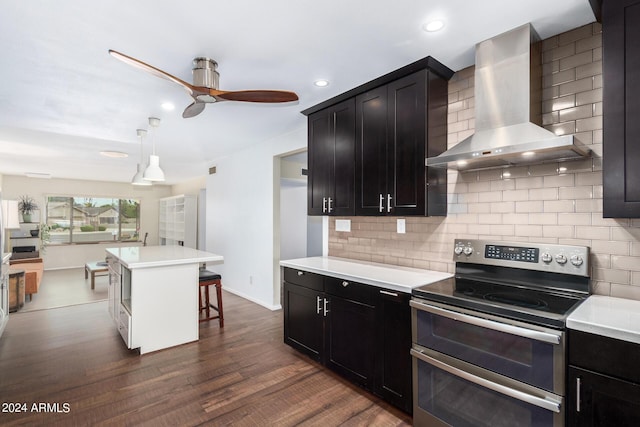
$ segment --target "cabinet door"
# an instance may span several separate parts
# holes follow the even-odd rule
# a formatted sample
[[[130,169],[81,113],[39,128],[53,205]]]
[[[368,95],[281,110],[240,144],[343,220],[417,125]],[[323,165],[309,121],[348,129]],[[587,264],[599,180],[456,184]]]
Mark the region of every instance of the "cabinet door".
[[[333,137],[334,147],[334,173],[331,190],[331,208],[330,215],[354,215],[355,213],[355,137],[355,99],[350,99],[330,108],[331,121],[332,127],[331,132]]]
[[[373,384],[375,342],[374,337],[375,308],[369,305],[335,296],[331,296],[327,303],[329,312],[326,318],[326,349],[325,362],[327,366],[352,381],[368,388],[372,388]]]
[[[412,363],[410,354],[411,344],[411,312],[409,304],[410,294],[385,290],[380,290],[376,308],[378,316],[377,322],[376,353],[378,358],[376,362],[376,378],[375,393],[406,412],[411,413],[412,409]]]
[[[602,8],[603,40],[603,109],[607,112],[603,117],[603,216],[618,218],[640,217],[640,140],[640,72],[640,54],[640,1],[636,0],[603,1]]]
[[[284,314],[284,341],[296,349],[312,357],[314,360],[321,361],[323,346],[323,323],[322,304],[324,303],[323,294],[311,289],[285,282],[284,283],[284,300],[283,304]]]
[[[308,189],[308,215],[354,215],[355,147],[355,99],[350,99],[329,108],[310,115],[308,121],[308,160],[309,164]]]
[[[356,215],[387,215],[387,171],[388,167],[387,156],[387,87],[383,86],[360,95],[356,97]]]
[[[640,426],[640,385],[620,380],[609,376],[597,374],[593,372],[570,366],[568,370],[567,405],[567,425],[578,427],[601,426]]]
[[[425,78],[426,70],[418,72],[398,80],[388,85],[388,117],[387,121],[389,128],[388,146],[387,193],[391,195],[391,202],[390,213],[396,215],[425,215],[425,178],[426,112],[426,89]]]
[[[334,151],[333,142],[331,136],[331,116],[328,110],[323,110],[308,116],[308,125],[308,212],[309,215],[322,215],[327,213],[327,202],[326,198],[331,188],[334,171],[334,165],[333,161]]]

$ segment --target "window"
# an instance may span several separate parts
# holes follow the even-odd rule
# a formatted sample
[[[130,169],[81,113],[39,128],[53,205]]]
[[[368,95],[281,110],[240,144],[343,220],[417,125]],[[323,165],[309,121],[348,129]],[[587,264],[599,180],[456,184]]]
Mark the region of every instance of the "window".
[[[111,241],[135,241],[139,240],[140,220],[140,200],[96,197],[83,197],[49,196],[47,200],[46,213],[46,222],[50,229],[50,242],[54,244],[77,243],[91,243]]]

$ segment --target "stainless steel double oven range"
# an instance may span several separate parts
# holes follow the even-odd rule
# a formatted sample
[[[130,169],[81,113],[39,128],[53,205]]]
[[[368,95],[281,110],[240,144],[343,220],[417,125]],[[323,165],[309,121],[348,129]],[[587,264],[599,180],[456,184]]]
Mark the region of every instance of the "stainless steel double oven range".
[[[413,418],[415,426],[564,426],[566,318],[589,294],[589,247],[542,244],[493,242],[480,240],[456,240],[454,245],[455,277],[414,289],[411,302],[413,343],[412,348],[414,400]]]

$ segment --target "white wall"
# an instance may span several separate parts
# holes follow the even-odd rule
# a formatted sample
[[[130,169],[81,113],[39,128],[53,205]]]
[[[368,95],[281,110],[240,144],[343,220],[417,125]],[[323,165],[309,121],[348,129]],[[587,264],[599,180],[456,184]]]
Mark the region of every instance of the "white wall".
[[[141,204],[141,235],[148,231],[149,235],[147,242],[150,246],[158,244],[158,199],[172,195],[171,186],[155,185],[148,187],[135,187],[128,183],[121,183],[77,180],[59,179],[39,179],[8,175],[4,175],[2,185],[2,198],[9,200],[15,200],[22,195],[28,195],[34,198],[41,210],[41,220],[44,220],[44,214],[45,200],[48,195],[77,196],[87,195],[96,196],[139,199]],[[98,244],[49,246],[43,256],[45,269],[51,269],[81,267],[86,261],[104,258],[104,248],[115,245],[114,244]]]
[[[279,227],[279,213],[280,160],[273,157],[306,148],[307,140],[306,123],[301,116],[301,127],[292,132],[271,140],[261,142],[247,149],[212,162],[210,166],[217,166],[217,173],[207,176],[207,223],[207,250],[225,256],[224,264],[215,266],[215,270],[222,275],[225,289],[271,309],[280,308],[279,259],[279,242],[275,240]]]
[[[289,259],[307,257],[307,184],[306,180],[301,180],[281,179],[280,194],[280,259]]]

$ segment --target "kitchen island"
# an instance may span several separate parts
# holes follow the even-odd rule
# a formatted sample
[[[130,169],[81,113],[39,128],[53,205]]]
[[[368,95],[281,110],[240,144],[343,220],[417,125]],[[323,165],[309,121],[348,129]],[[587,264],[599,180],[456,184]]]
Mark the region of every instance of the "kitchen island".
[[[181,246],[148,246],[144,247],[122,247],[106,249],[109,272],[109,312],[128,348],[133,349],[139,348],[140,354],[146,353],[198,340],[199,336],[198,308],[199,276],[199,266],[203,263],[222,263],[224,258],[220,255]]]

